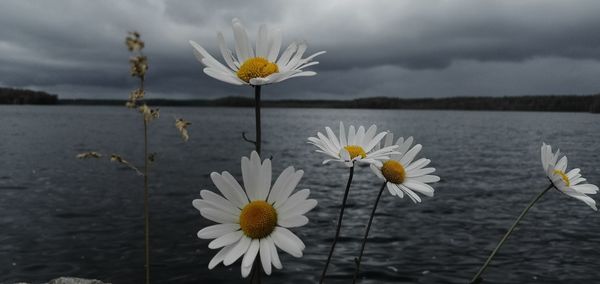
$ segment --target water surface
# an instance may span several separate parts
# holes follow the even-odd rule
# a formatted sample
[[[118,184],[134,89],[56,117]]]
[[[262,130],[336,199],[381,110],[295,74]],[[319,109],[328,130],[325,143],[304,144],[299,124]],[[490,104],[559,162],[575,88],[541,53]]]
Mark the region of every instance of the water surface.
[[[322,158],[305,139],[328,126],[337,127],[339,121],[357,124],[376,124],[383,130],[391,130],[404,136],[412,136],[424,146],[423,155],[430,159],[442,181],[434,186],[437,194],[419,204],[384,193],[372,229],[363,262],[363,283],[466,283],[513,220],[534,196],[548,185],[540,166],[539,147],[543,141],[559,147],[568,154],[570,165],[580,167],[590,182],[600,185],[600,116],[581,113],[491,112],[321,109],[264,109],[263,114],[263,154],[273,156],[274,177],[289,164],[306,171],[299,188],[308,188],[320,205],[307,215],[312,221],[306,226],[294,230],[308,245],[301,260],[280,252],[284,269],[274,273],[265,283],[316,283],[334,233],[336,218],[348,170],[337,165],[321,165]],[[38,283],[66,275],[100,279],[111,283],[143,283],[143,226],[142,179],[129,170],[106,161],[78,160],[74,156],[82,151],[116,152],[138,166],[142,160],[142,123],[137,113],[120,107],[38,106],[1,106],[0,133],[0,284],[24,281]],[[152,275],[155,283],[241,283],[239,263],[209,271],[206,266],[216,252],[207,248],[208,241],[196,239],[196,231],[212,223],[203,219],[191,205],[201,189],[215,189],[209,178],[210,172],[227,170],[240,177],[240,157],[250,153],[252,146],[239,138],[242,131],[254,132],[253,110],[241,108],[162,108],[161,119],[151,125],[150,149],[158,155],[150,178],[151,196]],[[598,247],[600,240],[600,216],[583,203],[554,191],[546,195],[530,213],[485,274],[490,283],[579,283],[600,278]],[[330,270],[330,283],[348,283],[354,268],[353,262],[380,183],[367,168],[357,168],[342,232]],[[174,117],[182,116],[191,122],[189,143],[183,143],[174,127]]]

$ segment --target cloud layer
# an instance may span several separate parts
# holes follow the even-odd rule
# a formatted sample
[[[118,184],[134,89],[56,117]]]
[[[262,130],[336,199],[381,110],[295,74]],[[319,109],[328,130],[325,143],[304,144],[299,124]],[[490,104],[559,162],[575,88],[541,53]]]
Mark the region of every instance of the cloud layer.
[[[123,42],[127,31],[139,30],[146,43],[150,64],[148,87],[150,96],[172,98],[210,98],[251,93],[247,88],[232,86],[213,80],[202,73],[202,66],[194,59],[188,40],[193,39],[218,57],[216,31],[223,31],[232,48],[233,44],[230,20],[238,16],[246,25],[253,39],[261,22],[284,30],[284,45],[296,39],[309,42],[308,54],[325,49],[328,53],[318,58],[321,64],[311,68],[320,74],[314,77],[293,79],[267,89],[267,98],[347,98],[373,96],[429,97],[473,95],[506,95],[568,93],[595,93],[600,91],[600,38],[596,32],[600,27],[600,2],[591,0],[564,1],[556,0],[494,1],[466,0],[404,1],[400,0],[324,1],[313,0],[205,1],[77,1],[73,0],[37,1],[9,0],[0,2],[0,85],[40,89],[58,93],[63,97],[106,98],[124,98],[135,83],[128,75],[128,53]]]

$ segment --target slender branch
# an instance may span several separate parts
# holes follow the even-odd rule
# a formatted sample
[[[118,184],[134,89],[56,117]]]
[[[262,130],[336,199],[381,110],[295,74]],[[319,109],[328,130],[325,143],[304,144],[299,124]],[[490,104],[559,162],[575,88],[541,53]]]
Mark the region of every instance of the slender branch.
[[[356,267],[356,268],[353,279],[353,283],[356,283],[357,278],[359,274],[361,261],[362,259],[363,253],[367,242],[368,234],[369,234],[373,219],[380,199],[385,187],[387,182],[383,182],[383,183],[380,189],[374,205],[372,211],[366,230],[363,240],[361,248],[358,259],[355,259]]]
[[[254,86],[255,92],[255,112],[256,134],[256,139],[255,144],[257,153],[260,155],[261,153],[261,101],[260,97],[261,93],[261,86]]]
[[[518,217],[515,221],[511,226],[507,232],[496,246],[483,265],[479,270],[475,276],[471,279],[470,284],[479,283],[483,280],[481,276],[485,271],[493,258],[499,250],[500,248],[512,233],[513,231],[520,222],[525,215],[542,196],[551,189],[551,188],[555,186],[551,183],[546,189],[536,196]]]
[[[242,132],[242,139],[247,142],[253,144],[256,148],[257,142],[246,137],[246,133],[244,132]]]
[[[330,251],[323,270],[321,276],[319,283],[322,284],[324,281],[334,250],[338,240],[341,227],[343,218],[344,211],[350,187],[353,178],[354,168],[354,164],[349,171],[349,175],[342,203],[338,220],[335,236],[331,246]]]

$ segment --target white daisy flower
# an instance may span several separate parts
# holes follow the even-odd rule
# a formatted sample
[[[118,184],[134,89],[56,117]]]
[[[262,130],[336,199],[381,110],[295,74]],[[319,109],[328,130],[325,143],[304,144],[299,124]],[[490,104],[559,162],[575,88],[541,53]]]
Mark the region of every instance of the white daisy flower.
[[[376,148],[387,132],[382,132],[377,134],[377,128],[374,124],[366,130],[362,125],[356,131],[354,125],[349,126],[347,138],[345,128],[343,122],[340,122],[339,139],[328,126],[326,128],[327,136],[318,131],[317,137],[308,137],[309,143],[314,145],[319,148],[316,152],[322,153],[332,157],[323,161],[323,165],[331,161],[342,162],[348,167],[352,167],[356,162],[381,165],[381,160],[389,159],[389,155],[396,153],[394,150],[399,146],[394,145],[377,149]]]
[[[431,174],[435,172],[435,168],[430,167],[424,168],[432,161],[428,159],[422,158],[415,161],[415,158],[422,148],[422,145],[418,144],[411,148],[413,137],[409,137],[406,141],[402,136],[393,144],[393,134],[389,133],[386,137],[383,147],[384,148],[394,145],[398,145],[397,151],[401,154],[392,154],[389,160],[384,161],[381,165],[371,165],[371,168],[378,177],[387,182],[386,186],[391,195],[403,198],[404,194],[408,195],[414,203],[421,202],[421,199],[415,192],[431,197],[434,195],[434,190],[428,183],[438,182],[441,178]]]
[[[238,18],[234,18],[232,22],[235,41],[235,57],[230,49],[226,46],[223,34],[219,31],[217,38],[221,52],[227,67],[213,57],[201,46],[194,41],[190,41],[197,59],[206,67],[203,71],[209,76],[224,82],[236,85],[250,85],[257,86],[280,82],[295,77],[316,75],[316,72],[302,70],[319,63],[312,60],[317,56],[326,52],[324,50],[302,59],[308,45],[304,42],[292,42],[283,53],[279,56],[282,40],[282,32],[278,29],[268,29],[266,25],[261,25],[258,32],[256,43],[256,50],[254,50],[244,27]]]
[[[303,242],[287,228],[301,227],[308,223],[308,218],[303,215],[317,206],[317,200],[307,199],[310,193],[309,189],[304,189],[292,194],[303,174],[302,170],[297,171],[292,167],[286,168],[271,187],[271,162],[268,158],[261,163],[259,155],[253,150],[250,159],[243,157],[241,162],[244,190],[229,172],[225,171],[220,174],[215,172],[211,173],[212,181],[223,196],[219,195],[208,190],[202,190],[200,194],[202,198],[193,201],[193,206],[198,209],[203,217],[220,224],[209,226],[199,231],[197,235],[202,239],[215,239],[208,244],[209,249],[221,249],[209,262],[209,270],[222,262],[226,266],[230,265],[243,256],[241,267],[242,276],[247,277],[251,270],[255,259],[259,254],[262,267],[266,274],[270,275],[272,266],[278,269],[283,268],[276,248],[279,248],[295,257],[301,257],[305,246]]]
[[[547,176],[551,181],[555,188],[561,192],[567,195],[582,201],[595,210],[597,210],[596,201],[585,194],[596,194],[599,189],[596,185],[590,184],[580,184],[587,180],[581,176],[579,167],[567,172],[567,157],[563,156],[559,161],[560,154],[561,154],[559,149],[554,154],[550,145],[542,144],[541,151],[541,159],[543,168]]]

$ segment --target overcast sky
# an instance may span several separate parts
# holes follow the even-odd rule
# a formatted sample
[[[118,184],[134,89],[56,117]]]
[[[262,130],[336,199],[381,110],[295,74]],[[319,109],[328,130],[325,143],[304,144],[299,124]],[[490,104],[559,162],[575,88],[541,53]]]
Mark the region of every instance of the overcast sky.
[[[231,49],[234,45],[230,19],[238,17],[246,26],[253,41],[262,22],[283,29],[285,47],[293,40],[306,40],[309,46],[307,54],[323,50],[328,52],[317,58],[320,64],[309,68],[317,72],[318,76],[295,78],[264,89],[266,99],[289,98],[327,98],[340,99],[375,96],[416,97],[520,95],[527,94],[587,94],[600,92],[600,0],[522,0],[508,1],[456,0],[400,1],[299,0],[295,1],[270,0],[194,1],[183,0],[159,1],[77,1],[57,0],[47,1],[3,0],[0,4],[0,86],[39,89],[59,94],[63,98],[126,98],[136,82],[128,73],[128,52],[124,44],[126,32],[134,29],[142,33],[150,63],[147,85],[149,97],[178,98],[210,98],[251,94],[250,87],[230,85],[213,79],[203,74],[201,64],[195,60],[188,40],[195,40],[221,60],[215,33],[222,30]]]

